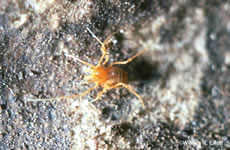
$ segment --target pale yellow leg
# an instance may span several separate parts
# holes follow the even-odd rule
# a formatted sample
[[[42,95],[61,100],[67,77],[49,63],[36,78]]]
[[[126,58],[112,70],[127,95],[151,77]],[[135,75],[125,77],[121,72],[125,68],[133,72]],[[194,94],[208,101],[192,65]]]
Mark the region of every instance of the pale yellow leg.
[[[77,95],[65,96],[61,97],[57,97],[46,99],[27,99],[27,101],[50,101],[60,99],[64,99],[76,97],[79,97],[79,94],[75,94]]]
[[[101,46],[101,50],[104,51],[105,55],[105,61],[101,64],[104,65],[108,62],[109,58],[109,55],[105,47],[106,43],[107,45],[109,41],[112,37],[113,36],[115,36],[113,35],[117,33],[120,31],[115,31],[117,32],[114,32],[108,36],[104,42],[103,41],[103,46]]]
[[[101,45],[100,50],[101,48],[102,54],[102,55],[97,65],[97,66],[101,66],[101,64],[105,56],[105,60],[102,65],[104,65],[108,62],[109,58],[109,55],[106,49],[105,45],[108,44],[108,43],[112,36],[118,32],[118,31],[113,33],[108,36],[104,42],[101,42],[92,31],[88,28],[87,29],[92,35],[92,37],[96,39]]]
[[[117,87],[122,86],[126,88],[127,89],[137,97],[138,97],[138,98],[140,101],[144,109],[145,109],[145,106],[143,101],[140,95],[135,92],[129,85],[123,83],[119,83],[117,84],[116,84],[114,88]]]
[[[87,83],[88,82],[93,79],[91,75],[87,75],[89,76],[85,76],[84,79],[84,81],[85,79]]]
[[[92,91],[92,90],[96,89],[98,85],[97,84],[93,87],[92,87],[86,91],[80,94],[79,96],[80,98],[86,95]]]
[[[92,103],[100,99],[103,94],[107,91],[107,88],[105,88],[97,95],[96,99],[95,99],[89,102]]]
[[[97,65],[97,66],[101,66],[101,62],[103,61],[104,57],[106,57],[106,59],[110,59],[109,58],[108,54],[106,54],[107,52],[102,50],[102,55]],[[104,46],[104,44],[102,48],[101,46],[101,49],[106,49]]]
[[[75,59],[83,64],[84,64],[92,68],[95,68],[95,66],[91,64],[89,64],[89,63],[77,58],[75,58]]]
[[[63,54],[66,56],[72,58],[76,61],[76,60],[92,68],[96,67],[90,64],[89,63],[77,58],[72,55],[68,54]]]
[[[92,37],[96,39],[101,45],[102,56],[101,57],[97,65],[97,66],[101,66],[100,65],[106,54],[106,49],[104,43],[101,42],[91,30],[87,27],[87,30],[91,33]]]
[[[127,89],[132,93],[139,99],[141,103],[143,108],[145,109],[145,105],[140,95],[135,92],[129,85],[123,83],[119,83],[109,88],[104,88],[93,101],[90,101],[90,103],[92,103],[100,99],[103,94],[109,89],[111,89],[116,88],[121,86],[126,88]]]
[[[71,95],[69,96],[57,97],[46,99],[28,99],[28,101],[48,101],[60,99],[64,99],[73,98],[80,97],[80,98],[86,95],[97,87],[99,85],[95,85],[95,86],[80,94]]]
[[[109,67],[112,67],[113,65],[122,64],[126,64],[130,62],[138,56],[144,53],[146,49],[144,49],[132,57],[125,61],[115,62],[109,65]]]

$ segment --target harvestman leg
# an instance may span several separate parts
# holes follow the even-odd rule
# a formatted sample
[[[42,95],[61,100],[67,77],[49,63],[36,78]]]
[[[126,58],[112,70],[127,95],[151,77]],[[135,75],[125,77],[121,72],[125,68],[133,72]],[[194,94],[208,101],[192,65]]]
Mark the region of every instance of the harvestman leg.
[[[46,99],[31,99],[27,101],[44,101],[51,100],[62,99],[73,98],[80,97],[80,98],[86,95],[90,92],[96,88],[97,88],[98,85],[94,85],[96,86],[92,87],[86,91],[80,94],[77,94],[68,96],[58,97]]]
[[[114,88],[117,87],[122,86],[126,88],[127,89],[137,97],[138,97],[141,102],[141,103],[144,109],[145,107],[144,103],[140,95],[135,92],[130,86],[124,83],[117,83]]]
[[[88,28],[87,29],[92,35],[92,37],[96,39],[101,45],[100,50],[101,48],[102,54],[102,55],[97,65],[98,66],[102,65],[101,64],[101,62],[103,66],[104,65],[108,62],[109,58],[109,56],[105,46],[109,41],[113,35],[117,33],[118,31],[115,32],[109,35],[104,42],[101,42],[92,31]],[[102,63],[103,60],[105,56],[105,61],[103,63]]]
[[[112,87],[108,88],[105,88],[97,95],[96,99],[95,99],[92,101],[89,102],[92,103],[100,99],[103,94],[109,89],[111,89],[116,88],[121,86],[126,88],[127,89],[132,93],[138,98],[139,98],[140,101],[144,109],[145,109],[145,106],[143,101],[140,95],[135,92],[129,85],[122,83],[118,83]]]
[[[117,32],[114,32],[108,36],[104,42],[103,43],[104,45],[108,44],[109,40],[111,39],[113,35],[119,32],[120,31],[115,31]],[[107,49],[104,49],[106,54],[105,57],[105,61],[101,64],[104,65],[108,62],[109,58],[109,55],[107,51],[105,50]]]
[[[95,68],[95,66],[91,64],[89,64],[89,63],[77,58],[75,59],[80,62],[81,62],[81,63],[86,65],[92,68]]]
[[[130,62],[138,56],[144,53],[146,49],[144,49],[132,57],[125,61],[123,61],[115,62],[109,65],[109,67],[112,67],[113,65],[120,64],[126,64]]]
[[[75,57],[71,55],[67,54],[64,55],[71,58],[74,58],[72,59],[76,60],[82,63],[83,64],[84,64],[92,68],[96,67],[95,66],[91,64],[89,64],[89,63]]]
[[[92,103],[100,99],[102,95],[106,92],[108,88],[104,88],[97,96],[96,99],[95,99],[89,102]]]
[[[86,95],[92,91],[92,90],[96,89],[98,85],[97,84],[93,87],[92,87],[86,91],[80,94],[79,98],[80,96],[80,98]]]
[[[89,66],[90,68],[86,68],[88,72],[89,72],[93,70],[91,68],[95,68],[95,66],[91,64],[89,64],[89,63],[82,60],[74,57],[71,55],[66,54],[66,56],[73,58],[73,59],[78,61],[83,64]],[[85,76],[85,78],[84,79],[88,81],[85,82],[81,84],[85,84],[91,82],[90,79],[91,81],[91,76]]]

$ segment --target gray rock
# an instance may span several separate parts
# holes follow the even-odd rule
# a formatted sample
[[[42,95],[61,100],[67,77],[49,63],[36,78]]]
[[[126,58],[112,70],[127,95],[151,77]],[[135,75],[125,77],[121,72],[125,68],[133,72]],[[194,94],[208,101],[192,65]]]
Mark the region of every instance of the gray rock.
[[[0,4],[0,123],[0,149],[112,149],[225,149],[230,148],[230,85],[230,42],[230,2],[216,0],[210,1],[202,1],[183,0],[171,1],[167,0],[137,1],[95,1],[79,0],[55,1],[51,0],[39,1],[30,0],[18,1],[2,0]],[[128,64],[119,66],[129,72],[130,84],[143,99],[147,109],[143,109],[139,100],[127,90],[122,88],[110,90],[98,101],[89,104],[103,88],[98,88],[81,99],[77,98],[50,101],[44,99],[55,97],[78,94],[88,89],[91,85],[82,84],[87,67],[78,62],[73,58],[78,58],[96,66],[101,56],[100,45],[85,28],[89,28],[102,42],[114,31],[123,31],[113,36],[111,42],[109,50],[110,54],[110,62],[125,60],[145,48],[146,52]],[[31,99],[42,99],[39,101],[28,101]]]

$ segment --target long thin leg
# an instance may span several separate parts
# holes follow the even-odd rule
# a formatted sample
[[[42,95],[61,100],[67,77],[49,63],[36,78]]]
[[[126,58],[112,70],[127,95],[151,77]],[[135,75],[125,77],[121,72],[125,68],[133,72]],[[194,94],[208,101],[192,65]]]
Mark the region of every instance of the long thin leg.
[[[86,80],[86,84],[88,82],[92,82],[92,78],[93,80],[92,75],[87,75],[89,76],[86,76],[85,75],[84,80]]]
[[[117,64],[126,64],[130,62],[138,56],[144,53],[146,49],[141,50],[139,53],[138,53],[132,57],[125,61],[115,62],[109,65],[109,67],[110,67]]]
[[[126,88],[127,89],[137,97],[138,97],[144,109],[145,109],[145,106],[143,101],[140,95],[135,92],[129,85],[123,83],[119,83],[117,84],[116,84],[114,88],[117,87],[122,86]]]
[[[106,49],[104,43],[100,41],[92,31],[87,27],[85,28],[91,33],[92,37],[96,39],[101,45],[101,48],[100,48],[102,52],[102,55],[97,65],[97,66],[101,66],[100,65],[106,54]]]
[[[107,88],[105,88],[97,95],[96,99],[95,99],[89,102],[92,103],[100,99],[103,94],[107,91]]]
[[[81,63],[86,65],[92,68],[96,67],[94,65],[90,64],[89,63],[75,57],[71,55],[67,54],[65,54],[65,56],[73,58],[76,62],[76,60],[80,62],[81,62]]]
[[[91,64],[89,64],[89,63],[84,61],[77,58],[75,59],[80,62],[81,62],[81,63],[86,65],[92,68],[95,68],[95,66]]]
[[[96,36],[88,27],[85,28],[91,33],[92,37],[96,39],[101,45],[102,47],[103,45],[103,44]]]
[[[80,94],[79,98],[80,96],[80,98],[86,95],[92,91],[92,90],[96,89],[98,85],[96,83],[95,85],[86,91]]]
[[[112,37],[113,36],[120,31],[115,31],[117,32],[114,32],[108,36],[104,42],[103,43],[104,45],[108,44],[109,41]],[[100,48],[104,51],[105,51],[106,56],[105,54],[105,61],[101,64],[104,65],[108,62],[109,58],[109,55],[106,49],[103,49],[103,47]]]
[[[80,94],[71,95],[69,96],[57,97],[46,99],[29,99],[26,101],[48,101],[60,99],[60,100],[63,99],[73,98],[80,97],[80,98],[86,95],[97,87],[99,85],[94,85],[96,86],[92,87],[86,91]]]
[[[104,58],[105,57],[106,57],[104,63],[103,61],[103,65],[104,65],[108,62],[109,58],[108,52],[107,51],[105,45],[108,44],[108,43],[112,36],[118,32],[118,31],[113,33],[108,36],[104,42],[101,42],[91,30],[87,27],[86,27],[89,32],[91,33],[92,37],[96,39],[101,45],[100,50],[101,48],[102,54],[102,55],[97,65],[98,66],[100,66]]]
[[[103,60],[105,56],[107,61],[109,58],[109,57],[106,51],[106,48],[104,46],[100,48],[103,49],[105,49],[105,51],[103,50],[102,51],[102,55],[97,65],[97,66],[101,66],[101,63]],[[103,62],[103,64],[104,64],[104,63]]]

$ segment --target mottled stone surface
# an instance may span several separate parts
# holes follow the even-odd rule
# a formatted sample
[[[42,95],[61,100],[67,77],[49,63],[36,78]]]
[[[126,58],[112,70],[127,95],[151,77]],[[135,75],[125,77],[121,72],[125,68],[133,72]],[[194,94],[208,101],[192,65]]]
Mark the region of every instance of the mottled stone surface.
[[[204,1],[185,0],[117,1],[68,0],[64,1],[60,0],[26,0],[22,1],[2,0],[0,4],[0,120],[0,149],[92,149],[209,149],[230,149],[230,31],[230,2],[222,0]],[[87,103],[94,99],[101,88],[95,90],[81,99],[72,99],[49,101],[27,101],[31,99],[41,99],[69,95],[78,94],[93,86],[82,84],[87,67],[74,60],[70,55],[96,65],[101,56],[100,45],[86,29],[88,27],[101,41],[105,40],[107,36],[116,31],[123,31],[113,36],[110,45],[110,62],[125,60],[132,56],[144,48],[148,50],[129,64],[119,66],[129,72],[130,84],[136,92],[140,94],[146,104],[146,109],[142,108],[139,100],[127,90],[122,88],[109,91],[99,101],[92,103]]]

